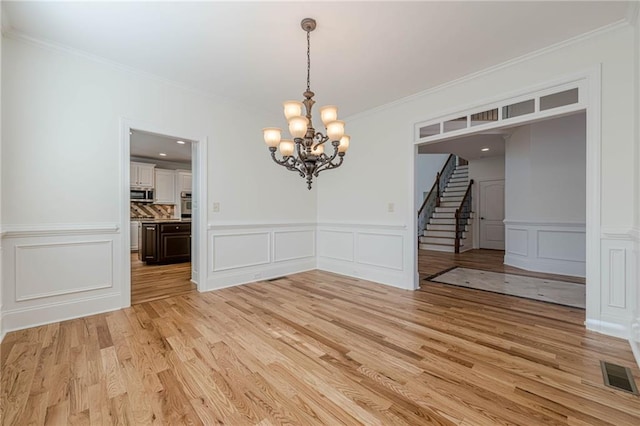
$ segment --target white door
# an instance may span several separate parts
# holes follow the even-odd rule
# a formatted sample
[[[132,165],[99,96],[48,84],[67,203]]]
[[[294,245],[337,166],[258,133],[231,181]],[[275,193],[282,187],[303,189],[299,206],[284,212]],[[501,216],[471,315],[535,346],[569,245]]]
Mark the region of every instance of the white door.
[[[504,250],[505,246],[505,239],[504,218],[505,214],[504,203],[504,180],[497,180],[480,182],[479,191],[480,235],[480,248],[491,249]]]

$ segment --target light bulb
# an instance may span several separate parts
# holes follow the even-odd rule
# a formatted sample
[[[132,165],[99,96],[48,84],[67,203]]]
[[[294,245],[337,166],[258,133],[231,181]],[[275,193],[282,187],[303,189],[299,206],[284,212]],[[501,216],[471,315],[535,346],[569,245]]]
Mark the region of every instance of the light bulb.
[[[281,129],[277,128],[263,128],[263,134],[265,142],[269,147],[277,147],[280,142],[281,138]]]
[[[337,119],[337,107],[332,105],[328,105],[321,108],[320,109],[321,119],[325,126],[327,126],[330,122],[338,120]]]
[[[350,141],[350,136],[346,135],[342,135],[344,136],[340,139],[340,143],[338,149],[339,152],[344,153],[348,150]]]
[[[294,147],[295,145],[293,141],[289,140],[282,140],[279,145],[280,152],[283,156],[287,157],[288,156],[292,156],[294,151]]]
[[[303,138],[307,132],[307,128],[309,120],[303,116],[293,116],[289,121],[289,131],[293,138]]]
[[[327,135],[331,141],[339,141],[344,134],[344,130],[345,125],[344,121],[337,120],[331,122],[327,124]]]
[[[290,100],[283,103],[284,110],[284,114],[287,120],[291,119],[293,117],[302,115],[302,109],[303,105],[301,102]]]

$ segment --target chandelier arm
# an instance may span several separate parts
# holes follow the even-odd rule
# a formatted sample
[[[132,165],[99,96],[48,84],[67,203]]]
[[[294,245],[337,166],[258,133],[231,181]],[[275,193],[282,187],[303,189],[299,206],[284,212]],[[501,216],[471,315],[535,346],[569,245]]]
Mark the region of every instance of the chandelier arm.
[[[271,151],[271,156],[273,161],[291,171],[298,172],[301,177],[306,177],[305,173],[299,167],[303,164],[293,156],[288,156],[281,160],[278,159],[275,154],[276,150],[275,149]]]
[[[318,176],[320,172],[327,170],[333,169],[337,168],[341,166],[344,160],[344,156],[342,154],[339,158],[339,159],[338,163],[334,163],[330,162],[324,164],[317,168],[314,173],[314,176]]]
[[[334,152],[332,156],[330,157],[328,157],[328,162],[331,163],[332,163],[334,159],[338,156],[339,152],[339,150],[338,148],[340,143],[337,141],[333,141],[332,144],[334,148]]]

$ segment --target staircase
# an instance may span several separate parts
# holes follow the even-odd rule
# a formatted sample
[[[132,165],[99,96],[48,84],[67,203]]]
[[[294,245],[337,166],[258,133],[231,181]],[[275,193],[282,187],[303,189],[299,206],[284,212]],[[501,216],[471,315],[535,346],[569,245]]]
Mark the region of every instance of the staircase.
[[[456,222],[455,215],[456,209],[460,208],[461,203],[469,185],[468,169],[468,165],[459,166],[458,164],[450,177],[440,199],[439,206],[435,207],[435,211],[428,220],[423,235],[419,236],[419,249],[451,252],[456,252]],[[459,243],[459,251],[464,251],[471,248],[469,243],[465,246],[467,232],[470,218],[463,221],[462,226],[462,236]]]

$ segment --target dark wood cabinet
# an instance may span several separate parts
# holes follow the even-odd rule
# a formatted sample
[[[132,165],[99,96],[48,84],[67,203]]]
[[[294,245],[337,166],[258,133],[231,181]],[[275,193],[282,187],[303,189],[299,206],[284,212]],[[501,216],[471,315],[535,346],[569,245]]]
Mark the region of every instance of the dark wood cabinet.
[[[138,254],[139,260],[149,263],[158,263],[158,224],[146,223],[142,223],[140,229],[139,249]]]
[[[177,263],[190,261],[191,253],[191,223],[175,222],[170,222],[166,223],[142,223],[139,256],[140,260],[149,263]]]

